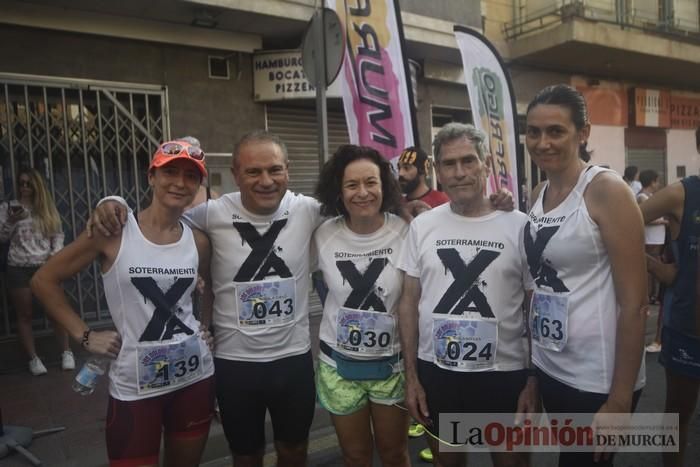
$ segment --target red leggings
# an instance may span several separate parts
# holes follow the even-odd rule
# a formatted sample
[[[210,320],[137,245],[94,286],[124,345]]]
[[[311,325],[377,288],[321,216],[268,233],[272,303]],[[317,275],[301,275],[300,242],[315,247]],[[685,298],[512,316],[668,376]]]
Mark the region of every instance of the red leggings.
[[[195,438],[207,435],[214,412],[215,383],[214,375],[191,385],[167,394],[134,401],[121,401],[110,396],[107,416],[106,435],[107,448],[110,466],[127,467],[146,464],[157,464],[159,455],[162,431],[167,437],[182,438]]]

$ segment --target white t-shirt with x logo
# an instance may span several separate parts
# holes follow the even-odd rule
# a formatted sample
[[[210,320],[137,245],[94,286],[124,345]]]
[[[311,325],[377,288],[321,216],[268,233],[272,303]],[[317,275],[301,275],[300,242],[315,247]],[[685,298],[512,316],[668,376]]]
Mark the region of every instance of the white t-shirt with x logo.
[[[411,223],[406,244],[398,266],[409,275],[420,279],[421,293],[419,304],[419,335],[418,358],[452,371],[511,371],[525,368],[527,360],[527,351],[522,306],[526,288],[532,288],[523,245],[523,231],[528,216],[518,211],[507,212],[496,211],[480,217],[466,217],[454,213],[448,203],[420,215]]]

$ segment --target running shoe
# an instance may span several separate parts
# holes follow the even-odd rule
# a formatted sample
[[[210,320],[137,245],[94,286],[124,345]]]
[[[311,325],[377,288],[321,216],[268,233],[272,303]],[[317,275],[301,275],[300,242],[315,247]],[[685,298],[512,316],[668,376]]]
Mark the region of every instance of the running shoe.
[[[419,452],[419,459],[425,462],[432,463],[433,461],[433,454],[430,448],[425,448]]]
[[[30,373],[34,376],[38,376],[43,375],[47,373],[47,369],[46,368],[38,356],[34,356],[29,362],[29,367]]]
[[[69,351],[64,351],[62,354],[62,365],[61,363],[62,370],[68,371],[76,369],[75,368],[75,359],[72,351],[67,350]]]
[[[416,423],[411,423],[408,430],[408,436],[412,438],[416,438],[421,436],[425,434],[425,429],[422,424]]]
[[[652,343],[646,346],[645,348],[646,352],[651,353],[657,353],[661,351],[661,344],[657,342],[652,342]]]

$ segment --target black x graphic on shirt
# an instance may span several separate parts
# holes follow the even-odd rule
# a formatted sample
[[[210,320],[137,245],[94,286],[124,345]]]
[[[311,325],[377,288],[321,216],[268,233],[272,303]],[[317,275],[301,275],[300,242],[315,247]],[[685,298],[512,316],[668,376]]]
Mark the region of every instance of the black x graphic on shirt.
[[[375,286],[377,279],[388,262],[387,258],[376,258],[371,260],[370,264],[364,274],[358,272],[353,261],[337,261],[336,264],[344,280],[347,280],[353,290],[347,298],[343,306],[350,308],[357,309],[368,310],[372,309],[376,311],[386,312],[386,308],[381,298],[376,295],[375,290]]]
[[[454,279],[434,309],[432,313],[453,314],[460,315],[469,310],[471,303],[475,305],[476,309],[482,316],[491,318],[495,316],[483,292],[479,289],[477,281],[480,275],[501,253],[489,250],[480,250],[467,266],[456,249],[438,249],[437,253],[443,264],[452,274]]]
[[[173,309],[193,281],[193,278],[178,278],[170,288],[164,293],[152,277],[132,277],[131,282],[144,297],[156,306],[151,319],[140,337],[138,342],[148,342],[166,340],[170,339],[173,335],[183,333],[190,335],[195,332],[187,326],[174,314]]]
[[[554,226],[544,227],[538,230],[536,240],[533,240],[531,233],[531,223],[528,221],[524,231],[524,242],[529,270],[537,286],[545,286],[549,287],[555,292],[568,292],[569,290],[558,276],[557,271],[549,264],[543,260],[543,253],[545,248],[555,233],[559,230],[559,226]]]
[[[258,232],[250,223],[233,223],[234,228],[238,231],[242,239],[249,244],[252,250],[242,265],[234,278],[234,282],[244,282],[261,280],[268,276],[276,275],[282,278],[292,277],[292,274],[283,259],[278,256],[274,250],[274,244],[278,236],[287,223],[287,219],[281,219],[273,222],[268,231],[261,235]]]

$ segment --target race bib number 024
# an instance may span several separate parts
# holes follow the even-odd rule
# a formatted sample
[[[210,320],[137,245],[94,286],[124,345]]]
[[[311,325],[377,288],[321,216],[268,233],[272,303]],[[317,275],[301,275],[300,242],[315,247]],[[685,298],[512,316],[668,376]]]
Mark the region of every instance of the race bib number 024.
[[[446,369],[460,371],[477,371],[493,369],[495,361],[498,339],[498,325],[496,320],[471,319],[433,319],[433,345],[435,358],[434,362],[439,366]]]
[[[239,327],[268,327],[285,325],[294,321],[295,305],[295,283],[293,278],[273,281],[241,283],[236,284],[236,293],[238,309]]]
[[[201,355],[199,341],[199,335],[195,333],[184,341],[166,344],[155,343],[137,343],[137,391],[139,395],[156,393],[184,385],[196,379],[202,374]]]
[[[540,347],[557,352],[561,352],[565,348],[568,336],[567,332],[568,328],[568,297],[564,295],[559,295],[544,293],[537,291],[533,295],[531,309],[531,333],[533,342]]]
[[[349,352],[375,356],[388,356],[393,355],[394,329],[395,325],[394,318],[391,314],[384,312],[379,312],[341,308],[338,315],[337,324],[337,346]]]

